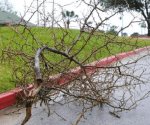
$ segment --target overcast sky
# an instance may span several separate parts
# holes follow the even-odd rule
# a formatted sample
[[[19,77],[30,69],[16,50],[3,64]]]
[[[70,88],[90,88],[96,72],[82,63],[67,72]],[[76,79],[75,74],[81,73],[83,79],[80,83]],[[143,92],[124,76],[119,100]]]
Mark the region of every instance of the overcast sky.
[[[78,16],[80,17],[87,12],[88,12],[88,9],[86,7],[82,6],[78,6],[78,4],[70,4],[71,3],[76,3],[77,0],[54,0],[56,2],[54,3],[59,3],[61,5],[66,5],[68,6],[63,7],[65,8],[63,9],[70,10],[74,10],[76,14],[80,15]],[[140,14],[132,13],[133,14],[129,13],[124,13],[123,16],[123,21],[122,21],[118,18],[122,15],[119,15],[119,14],[113,18],[109,21],[106,22],[111,25],[115,25],[118,26],[118,29],[121,28],[122,24],[124,27],[133,19],[133,15],[135,17],[137,17],[141,18]],[[25,9],[27,9],[30,5],[33,0],[0,0],[1,1],[7,1],[11,4],[12,4],[14,10],[17,11],[18,15],[22,15],[23,16]],[[127,32],[128,34],[132,34],[133,32],[146,33],[146,28],[145,30],[140,28],[139,23],[135,23],[130,26],[131,27],[127,29],[123,32]],[[53,1],[53,0],[47,0],[50,2],[45,4],[47,5],[45,5],[48,11],[51,11],[52,10],[52,6],[51,5],[53,4],[49,3]],[[60,14],[60,11],[62,10],[58,10],[58,5],[55,5],[55,15]],[[35,15],[31,21],[31,22],[36,23],[37,23],[37,16]],[[30,16],[30,14],[28,14],[25,18],[27,21]],[[135,19],[138,20],[137,18]],[[42,0],[38,0],[40,1]],[[66,4],[68,4],[70,5],[68,5]],[[36,8],[36,5],[35,6]]]

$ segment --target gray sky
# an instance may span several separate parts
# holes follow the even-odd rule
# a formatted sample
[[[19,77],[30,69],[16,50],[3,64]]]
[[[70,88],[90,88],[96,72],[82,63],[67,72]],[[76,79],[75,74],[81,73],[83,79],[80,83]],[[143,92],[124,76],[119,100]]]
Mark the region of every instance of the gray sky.
[[[112,20],[107,21],[107,23],[111,25],[115,25],[118,26],[118,30],[120,29],[123,24],[123,28],[124,27],[129,24],[130,21],[133,20],[134,16],[135,17],[137,18],[134,20],[138,20],[137,16],[138,17],[141,18],[140,14],[137,14],[132,12],[132,14],[130,13],[126,13],[122,14],[124,15],[123,17],[123,21],[119,20],[120,15],[119,14],[111,19]],[[30,5],[33,0],[6,0],[11,3],[14,9],[14,10],[18,12],[18,14],[23,16],[25,9],[27,9]],[[77,5],[73,4],[70,4],[72,5],[65,6],[64,9],[69,10],[74,10],[77,15],[78,13],[79,17],[80,17],[84,15],[88,12],[88,9],[84,6],[79,6],[76,4]],[[127,32],[128,34],[132,34],[134,32],[145,33],[147,32],[145,28],[145,30],[140,28],[139,23],[135,23],[133,24],[123,32]],[[60,3],[58,4],[64,5],[69,4],[74,2],[74,4],[76,0],[54,0],[56,4],[57,3]],[[58,15],[58,17],[61,11],[57,5],[55,5],[55,15]],[[46,3],[46,5],[45,5],[47,9],[47,11],[51,12],[52,8],[51,3]],[[31,22],[36,23],[37,21],[37,16],[35,15],[31,21]],[[25,17],[25,19],[29,20],[28,19],[30,16],[29,12]],[[72,27],[76,27],[75,23],[73,26],[72,24]],[[47,0],[50,2],[52,2],[52,0]],[[5,0],[0,0],[3,1],[7,1]],[[35,4],[32,6],[36,6]],[[38,0],[40,1],[42,0]]]

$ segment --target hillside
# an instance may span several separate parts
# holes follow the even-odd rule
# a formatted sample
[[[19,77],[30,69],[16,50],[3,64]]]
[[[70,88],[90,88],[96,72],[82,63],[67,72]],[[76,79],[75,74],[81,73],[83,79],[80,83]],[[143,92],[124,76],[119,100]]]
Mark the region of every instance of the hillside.
[[[33,82],[33,70],[32,68],[34,56],[38,48],[45,45],[56,49],[65,52],[71,47],[70,55],[74,55],[76,52],[76,59],[84,64],[88,64],[90,62],[112,55],[122,52],[133,50],[137,48],[146,46],[150,45],[150,42],[147,40],[139,40],[135,38],[119,37],[97,32],[95,33],[89,38],[89,33],[86,32],[82,33],[82,37],[75,43],[74,42],[81,32],[77,30],[71,30],[55,28],[54,29],[39,27],[32,27],[27,28],[21,27],[0,27],[0,52],[1,56],[0,73],[0,93],[13,88],[17,85],[24,84],[24,82]],[[64,61],[62,64],[60,63],[63,58],[62,57],[52,53],[45,53],[46,58],[50,61],[53,68],[50,75],[58,73],[65,69],[62,67],[67,67],[66,70],[73,67],[78,66],[72,63],[70,65],[68,61]],[[25,74],[30,74],[31,78],[27,78],[21,77]],[[60,64],[59,69],[55,69],[55,63]],[[17,74],[13,71],[17,70]],[[78,52],[81,48],[81,50],[78,54]]]

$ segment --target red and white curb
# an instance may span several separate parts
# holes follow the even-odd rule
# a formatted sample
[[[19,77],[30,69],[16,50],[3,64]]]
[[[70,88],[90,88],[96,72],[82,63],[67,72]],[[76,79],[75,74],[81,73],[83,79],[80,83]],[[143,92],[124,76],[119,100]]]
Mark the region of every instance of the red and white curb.
[[[126,52],[118,54],[114,56],[112,56],[102,59],[98,61],[95,61],[87,65],[89,66],[85,69],[86,73],[91,74],[96,71],[95,67],[104,67],[109,65],[120,60],[129,56],[134,55],[146,50],[150,49],[150,47],[143,47],[145,48],[140,48],[133,51]],[[0,110],[6,108],[15,104],[17,100],[17,96],[22,93],[22,89],[21,88],[18,88],[11,90],[7,92],[0,94]],[[61,85],[65,84],[82,74],[82,70],[78,67],[74,69],[73,69],[69,72],[65,74],[61,74],[53,76],[50,76],[50,81],[54,82],[52,83],[56,83],[60,85]],[[32,87],[32,85],[31,85],[27,88],[31,89]]]

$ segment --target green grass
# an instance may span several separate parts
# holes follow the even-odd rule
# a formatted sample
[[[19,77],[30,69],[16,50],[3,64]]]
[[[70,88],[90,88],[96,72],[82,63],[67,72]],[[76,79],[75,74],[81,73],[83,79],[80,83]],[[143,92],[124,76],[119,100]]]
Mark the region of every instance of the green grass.
[[[10,69],[6,66],[1,64],[0,67],[0,92],[3,92],[11,89],[15,87],[14,81],[13,83],[12,81]]]
[[[50,47],[54,47],[62,51],[66,51],[73,44],[73,40],[76,39],[77,35],[79,34],[79,30],[67,30],[55,28],[55,29],[44,28],[40,28],[34,27],[35,28],[30,28],[30,30],[33,34],[32,36],[29,31],[24,29],[23,27],[16,27],[15,31],[12,29],[8,27],[0,27],[0,49],[3,50],[13,50],[10,52],[18,52],[17,56],[13,56],[13,54],[8,56],[1,56],[5,58],[0,58],[4,62],[0,64],[0,93],[13,88],[15,87],[16,83],[11,81],[15,81],[12,77],[13,73],[12,70],[14,67],[14,65],[20,67],[20,69],[18,72],[18,78],[23,75],[23,73],[28,72],[27,68],[31,66],[24,62],[27,60],[20,55],[23,51],[25,55],[28,55],[28,58],[33,57],[37,49],[38,48],[44,45],[46,45]],[[85,40],[88,39],[89,34],[87,33],[83,33],[82,37],[80,38],[78,42],[72,49],[70,53],[71,55],[75,53],[85,44],[86,44],[83,50],[77,55],[76,59],[86,64],[93,61],[94,60],[96,60],[112,55],[122,52],[133,50],[137,48],[146,46],[150,45],[150,42],[147,40],[141,40],[133,39],[122,37],[106,36],[103,34],[99,33],[95,33],[88,42],[87,45]],[[52,62],[58,62],[60,61],[62,57],[55,54],[51,54],[47,53],[45,54],[51,61]],[[92,50],[96,50],[98,48],[102,48],[97,51],[95,55],[90,57]],[[70,68],[75,66],[77,65],[72,64]],[[90,60],[85,60],[88,56]],[[0,54],[2,54],[2,51],[0,51]],[[30,70],[29,68],[29,74],[30,72],[31,68]],[[30,81],[30,78],[27,80]],[[63,42],[62,38],[64,38]],[[56,73],[58,72],[54,72],[52,73]],[[32,72],[31,75],[33,75]]]

